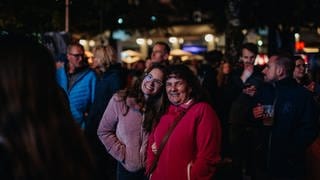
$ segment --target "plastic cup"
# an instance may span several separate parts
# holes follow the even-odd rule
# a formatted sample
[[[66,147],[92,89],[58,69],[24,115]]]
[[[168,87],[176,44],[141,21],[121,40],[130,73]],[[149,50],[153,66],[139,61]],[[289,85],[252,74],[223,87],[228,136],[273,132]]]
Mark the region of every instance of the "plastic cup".
[[[263,117],[262,119],[264,126],[272,126],[273,124],[273,105],[262,105],[263,107]]]

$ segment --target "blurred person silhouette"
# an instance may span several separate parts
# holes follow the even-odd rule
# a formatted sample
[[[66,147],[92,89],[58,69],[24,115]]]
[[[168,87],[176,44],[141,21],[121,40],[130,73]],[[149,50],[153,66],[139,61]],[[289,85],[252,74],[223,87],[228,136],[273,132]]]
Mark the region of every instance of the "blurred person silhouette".
[[[310,75],[307,71],[307,65],[304,60],[301,56],[294,56],[293,59],[295,63],[295,66],[293,74],[293,78],[300,84],[306,88],[310,91],[314,93],[315,96],[319,96],[320,92],[318,91],[317,93],[317,91],[319,88],[319,84],[317,84],[313,79],[312,81],[311,73]]]
[[[260,70],[257,66],[253,66],[258,52],[258,48],[256,44],[250,43],[246,43],[241,46],[241,57],[240,55],[241,66],[234,69],[232,76],[232,83],[234,84],[235,94],[235,98],[232,103],[230,110],[229,118],[230,126],[230,134],[231,154],[233,163],[234,173],[234,179],[242,179],[243,176],[248,176],[253,178],[254,164],[254,154],[256,147],[255,139],[256,139],[258,131],[257,126],[257,122],[253,120],[252,112],[251,109],[254,105],[255,101],[254,99],[257,92],[263,83],[263,76]]]
[[[169,64],[168,57],[169,59],[170,51],[170,47],[167,43],[160,41],[159,41],[155,43],[152,49],[151,56],[151,60],[152,64],[160,64],[165,65],[165,66]]]
[[[33,40],[32,38],[21,35],[10,34],[0,37],[0,102],[1,106],[0,115],[0,179],[17,179],[21,180],[28,179],[54,180],[59,179],[74,179],[87,180],[94,179],[94,169],[91,155],[82,132],[73,119],[69,109],[66,97],[62,89],[58,86],[55,76],[55,66],[53,56],[46,47]]]
[[[58,84],[62,87],[68,96],[71,112],[73,117],[80,127],[84,129],[86,125],[86,117],[89,111],[94,100],[94,95],[96,83],[96,76],[94,72],[90,69],[84,53],[84,48],[81,44],[77,43],[72,43],[68,45],[67,52],[67,57],[68,63],[66,64],[59,62],[57,65],[56,75]]]
[[[221,133],[220,124],[217,116],[211,106],[207,102],[209,101],[204,90],[202,89],[198,79],[186,65],[181,64],[179,65],[170,65],[167,69],[167,75],[165,79],[165,87],[166,91],[162,108],[159,115],[156,120],[157,124],[154,127],[149,137],[147,151],[146,171],[151,180],[178,180],[196,179],[209,180],[214,176],[217,164],[220,160],[220,153]]]
[[[306,65],[302,57],[297,55],[293,57],[294,65],[295,65],[293,73],[293,77],[300,85],[303,81],[303,79],[306,73]]]
[[[217,50],[211,50],[213,51],[209,51],[204,54],[204,59],[203,63],[198,66],[198,74],[197,74],[201,84],[208,92],[211,104],[215,104],[213,103],[217,101],[214,100],[214,93],[216,89],[216,83],[217,85],[216,77],[218,68],[223,58],[223,54],[221,51]]]
[[[199,70],[198,66],[199,66],[197,62],[195,60],[191,60],[189,59],[182,62],[176,64],[183,64],[187,66],[193,73],[196,77],[198,73],[198,68]],[[174,65],[173,63],[172,65]]]
[[[214,98],[213,98],[216,87],[217,81],[216,82],[217,71],[219,67],[220,63],[223,59],[223,54],[221,51],[217,50],[211,50],[213,51],[209,51],[204,54],[205,59],[203,63],[203,64],[200,65],[198,73],[202,87],[204,87],[208,92],[210,96],[212,104],[214,102],[215,102]]]
[[[99,139],[97,135],[97,131],[100,121],[109,101],[115,92],[125,87],[126,77],[123,69],[117,57],[117,52],[112,46],[108,45],[109,46],[98,46],[93,49],[93,63],[91,64],[91,68],[94,69],[97,75],[97,80],[95,90],[95,97],[87,118],[86,119],[87,125],[84,131],[90,145],[94,154],[95,160],[98,170],[99,179],[115,179],[116,163],[115,159],[110,156],[106,155],[105,149],[103,145]]]
[[[132,68],[135,72],[135,74],[134,72],[135,76],[139,77],[139,76],[143,75],[144,71],[146,67],[146,61],[144,60],[139,60],[133,64]]]
[[[146,74],[136,81],[133,87],[117,92],[110,101],[103,115],[97,132],[100,139],[104,145],[107,152],[111,154],[118,162],[117,173],[117,180],[139,180],[146,179],[145,175],[145,166],[146,150],[148,135],[151,130],[156,114],[157,115],[160,108],[163,91],[163,81],[165,74],[164,66],[154,64]]]
[[[226,158],[230,157],[230,153],[229,132],[229,114],[231,107],[232,103],[236,97],[237,93],[236,90],[235,85],[232,81],[232,75],[233,67],[230,62],[226,61],[222,61],[224,62],[221,62],[219,67],[217,71],[216,80],[217,83],[213,93],[213,97],[214,101],[213,104],[216,111],[221,122],[222,132],[222,157]]]
[[[314,99],[315,99],[318,106],[319,111],[320,109],[320,84],[313,80],[311,73],[309,73],[307,69],[307,65],[302,57],[297,55],[293,57],[293,61],[295,62],[295,67],[293,73],[293,77],[299,84],[307,89],[311,92],[312,92]]]
[[[130,80],[128,84],[129,87],[133,85],[134,85],[135,81],[139,79],[139,77],[143,75],[146,69],[150,69],[150,67],[148,68],[146,68],[146,61],[144,60],[139,60],[135,62],[134,62],[131,67],[131,68],[128,73],[128,77]],[[151,63],[150,65],[152,65]]]
[[[151,58],[149,56],[147,59],[146,57],[145,64],[145,70],[143,71],[149,70],[147,69],[151,68],[152,64]]]

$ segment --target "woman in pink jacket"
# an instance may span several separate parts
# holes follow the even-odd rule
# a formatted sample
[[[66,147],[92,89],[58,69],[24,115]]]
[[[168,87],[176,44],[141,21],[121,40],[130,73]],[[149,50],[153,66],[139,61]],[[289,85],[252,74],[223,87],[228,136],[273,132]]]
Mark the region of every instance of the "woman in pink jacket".
[[[147,74],[141,79],[136,81],[133,87],[125,90],[121,90],[112,97],[102,117],[97,133],[107,152],[111,155],[118,161],[117,174],[117,180],[140,180],[145,179],[144,172],[146,149],[148,135],[151,129],[155,115],[157,115],[160,108],[160,104],[163,90],[164,68],[163,66],[153,66]]]
[[[165,80],[166,98],[164,98],[163,113],[158,123],[153,129],[149,137],[147,152],[147,172],[152,180],[184,180],[195,179],[208,180],[212,178],[215,172],[217,162],[220,160],[220,151],[221,131],[219,121],[215,112],[207,102],[209,100],[205,96],[206,93],[202,90],[199,82],[197,78],[187,66],[181,65],[176,65],[168,67],[168,74]],[[160,148],[164,137],[174,122],[178,119],[179,115],[181,118],[173,130],[166,143],[161,152]],[[158,155],[159,157],[155,167],[154,164]],[[185,111],[184,115],[180,114]]]

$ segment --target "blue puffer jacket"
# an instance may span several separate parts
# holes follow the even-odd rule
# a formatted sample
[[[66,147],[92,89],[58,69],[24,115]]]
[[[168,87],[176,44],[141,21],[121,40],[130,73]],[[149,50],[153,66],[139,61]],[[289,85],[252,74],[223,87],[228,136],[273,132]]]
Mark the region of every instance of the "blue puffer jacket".
[[[70,107],[73,117],[79,125],[83,128],[85,128],[85,120],[84,115],[89,109],[94,100],[94,96],[96,81],[96,77],[95,73],[91,70],[90,69],[84,70],[84,71],[77,79],[71,88],[68,91],[68,80],[65,68],[63,67],[57,69],[56,74],[58,84],[62,87],[67,94],[69,99]]]

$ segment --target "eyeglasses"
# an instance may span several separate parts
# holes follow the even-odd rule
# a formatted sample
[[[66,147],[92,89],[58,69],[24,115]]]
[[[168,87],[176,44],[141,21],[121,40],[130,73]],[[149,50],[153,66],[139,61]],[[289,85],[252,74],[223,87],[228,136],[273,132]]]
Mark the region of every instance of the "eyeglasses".
[[[84,57],[84,54],[78,54],[68,53],[71,55],[75,57],[75,58]]]
[[[299,68],[300,67],[301,67],[305,68],[306,66],[306,64],[298,64],[296,65],[294,66]]]
[[[160,87],[161,85],[162,87],[163,83],[162,81],[158,79],[154,79],[152,75],[153,74],[147,74],[146,76],[145,74],[144,80],[148,82],[154,82],[156,86]]]

